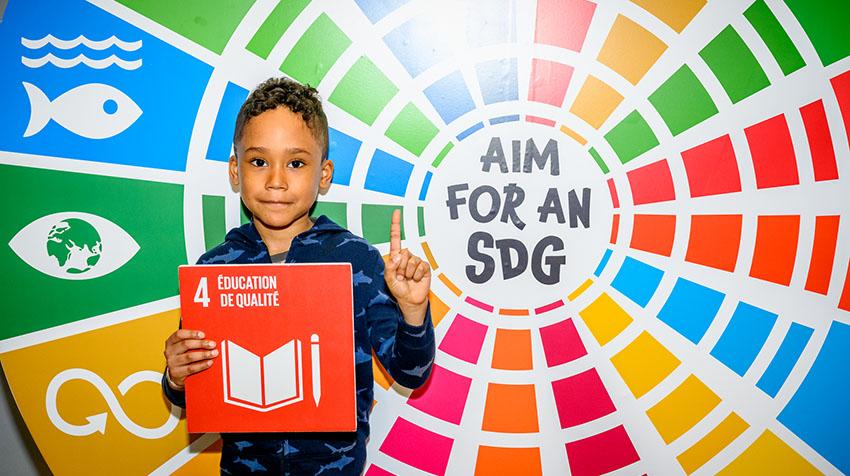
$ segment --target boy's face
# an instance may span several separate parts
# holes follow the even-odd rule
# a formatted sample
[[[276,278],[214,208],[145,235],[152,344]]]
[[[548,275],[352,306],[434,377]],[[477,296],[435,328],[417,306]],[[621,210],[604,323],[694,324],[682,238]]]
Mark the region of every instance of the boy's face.
[[[277,107],[250,119],[245,126],[242,138],[236,145],[236,156],[230,157],[229,172],[231,184],[239,189],[242,200],[254,216],[255,226],[269,230],[294,229],[297,233],[312,227],[309,212],[319,192],[325,193],[331,184],[333,165],[330,160],[322,161],[322,148],[300,116],[283,107]]]

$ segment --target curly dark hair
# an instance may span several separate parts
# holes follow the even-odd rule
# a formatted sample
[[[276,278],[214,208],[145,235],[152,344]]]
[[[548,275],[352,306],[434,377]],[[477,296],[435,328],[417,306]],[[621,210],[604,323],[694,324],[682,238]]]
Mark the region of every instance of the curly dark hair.
[[[266,111],[281,107],[285,107],[295,114],[300,114],[307,126],[318,143],[322,148],[322,160],[327,159],[329,143],[328,134],[328,123],[317,90],[309,85],[304,85],[294,80],[284,77],[272,77],[263,82],[254,89],[242,105],[237,116],[233,139],[234,150],[241,139],[248,121]]]

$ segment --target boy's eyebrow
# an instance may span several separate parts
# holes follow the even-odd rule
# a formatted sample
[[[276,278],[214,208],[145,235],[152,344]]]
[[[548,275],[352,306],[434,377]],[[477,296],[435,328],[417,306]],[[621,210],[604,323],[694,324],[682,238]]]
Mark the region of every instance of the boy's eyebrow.
[[[295,147],[285,148],[284,153],[288,154],[292,154],[303,153],[308,154],[311,152],[303,148]],[[260,146],[253,146],[248,148],[243,152],[247,152],[254,151],[264,153],[268,153],[270,149]]]

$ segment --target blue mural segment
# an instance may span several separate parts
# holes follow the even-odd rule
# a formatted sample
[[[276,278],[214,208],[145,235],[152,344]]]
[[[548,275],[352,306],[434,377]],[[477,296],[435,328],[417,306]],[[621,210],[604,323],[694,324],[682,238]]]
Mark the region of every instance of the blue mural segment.
[[[680,277],[675,284],[667,300],[658,314],[658,318],[694,344],[698,344],[715,318],[724,299],[725,294]]]
[[[645,307],[654,294],[663,276],[663,271],[636,259],[630,257],[626,257],[623,264],[611,284],[612,287],[617,290],[640,306]]]
[[[373,156],[368,169],[365,181],[364,187],[368,190],[376,191],[401,197],[405,195],[410,176],[413,170],[413,165],[399,158],[380,150],[376,150]]]
[[[455,71],[426,88],[424,92],[446,124],[450,123],[459,117],[476,108],[462,75],[459,71]]]
[[[233,83],[228,82],[223,95],[216,118],[208,148],[206,156],[208,160],[228,162],[232,147],[232,142],[236,118],[241,107],[248,95],[249,91]]]
[[[180,171],[185,170],[189,144],[198,108],[212,70],[210,66],[166,43],[86,2],[75,0],[47,0],[38,2],[10,2],[0,29],[0,69],[0,90],[5,91],[0,100],[0,149],[15,152]],[[59,42],[44,40],[47,35],[63,40],[74,40],[82,35],[87,41],[68,47]],[[116,36],[120,42],[92,43],[106,40]]]
[[[362,143],[361,141],[352,137],[333,128],[329,128],[329,158],[333,161],[334,169],[334,173],[332,183],[344,185],[350,185],[351,174]]]
[[[410,0],[354,0],[367,17],[372,23],[376,23],[388,14],[394,11],[401,6],[407,3]]]
[[[433,174],[429,171],[427,172],[422,185],[419,196],[420,202],[426,198]]]
[[[764,373],[757,383],[757,387],[774,398],[787,379],[813,333],[813,329],[796,323],[792,323],[779,349]]]
[[[489,122],[492,125],[504,123],[509,122],[514,122],[519,121],[520,117],[519,115],[507,115],[505,116],[501,116],[490,119]]]
[[[445,31],[445,22],[438,18],[420,17],[414,17],[392,31],[383,38],[385,42],[412,77],[415,77],[430,67],[451,56],[458,46],[449,43],[448,35],[435,35],[435,32]]]
[[[470,46],[479,47],[499,44],[512,43],[516,41],[516,29],[514,23],[516,16],[515,0],[489,0],[485,3],[479,2],[472,2],[468,4],[470,9],[467,16],[467,40]]]
[[[739,302],[728,324],[710,354],[737,374],[743,376],[748,370],[765,343],[777,319],[777,315],[765,310],[743,302]]]
[[[501,102],[518,100],[517,63],[516,58],[509,58],[489,61],[477,64],[476,69],[478,79],[483,99],[486,105]]]
[[[599,277],[605,268],[610,259],[612,255],[612,249],[606,249],[604,254],[597,267],[594,272],[595,277]]]
[[[484,125],[480,122],[465,130],[456,136],[457,140],[461,141],[479,130],[483,129]]]
[[[850,325],[837,322],[832,322],[824,343],[809,372],[788,404],[777,417],[779,421],[825,458],[844,474],[850,474],[850,451],[847,450],[850,439],[850,364]]]

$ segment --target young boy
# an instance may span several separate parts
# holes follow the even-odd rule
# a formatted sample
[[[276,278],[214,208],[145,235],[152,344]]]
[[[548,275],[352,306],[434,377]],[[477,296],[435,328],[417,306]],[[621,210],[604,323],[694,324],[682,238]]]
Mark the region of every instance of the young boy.
[[[405,387],[415,388],[423,384],[429,376],[435,352],[433,330],[428,303],[431,276],[430,265],[400,246],[400,212],[395,210],[391,224],[390,259],[386,267],[378,250],[322,215],[313,222],[309,214],[319,194],[328,191],[334,167],[328,156],[328,125],[316,89],[284,78],[272,78],[257,86],[239,110],[233,139],[235,153],[229,161],[229,178],[252,217],[251,222],[230,231],[223,242],[200,257],[198,264],[259,263],[350,262],[353,274],[357,431],[352,433],[278,433],[222,434],[221,474],[229,474],[362,474],[365,463],[370,411],[373,401],[372,349],[395,380]],[[184,383],[187,376],[208,369],[218,354],[215,342],[206,340],[200,330],[179,329],[166,340],[164,353],[168,363],[163,378],[164,393],[172,403],[185,407]]]

